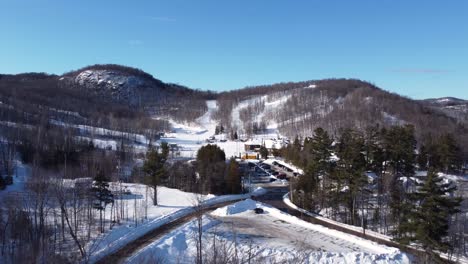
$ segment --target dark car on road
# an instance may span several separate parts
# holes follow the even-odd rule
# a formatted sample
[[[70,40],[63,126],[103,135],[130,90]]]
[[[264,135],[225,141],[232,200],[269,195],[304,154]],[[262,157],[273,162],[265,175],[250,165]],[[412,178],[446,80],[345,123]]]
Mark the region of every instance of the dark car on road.
[[[287,177],[285,173],[282,173],[278,175],[277,178],[280,179],[286,179]]]

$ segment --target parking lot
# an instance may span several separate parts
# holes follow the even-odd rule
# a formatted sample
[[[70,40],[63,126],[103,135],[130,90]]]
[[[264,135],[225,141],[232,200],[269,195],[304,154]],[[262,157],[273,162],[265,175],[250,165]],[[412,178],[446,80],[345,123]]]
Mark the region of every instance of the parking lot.
[[[275,162],[269,164],[261,162],[248,161],[240,165],[243,171],[243,179],[244,185],[256,185],[254,186],[267,185],[269,186],[274,185],[283,186],[288,185],[289,179],[297,176],[297,173],[293,172],[293,170],[282,164]]]

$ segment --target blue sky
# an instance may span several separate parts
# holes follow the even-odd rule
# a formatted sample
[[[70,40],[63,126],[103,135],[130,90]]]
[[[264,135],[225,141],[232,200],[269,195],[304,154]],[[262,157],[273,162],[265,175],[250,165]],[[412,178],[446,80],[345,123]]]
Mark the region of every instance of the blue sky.
[[[206,1],[202,0],[134,1],[81,0],[75,1],[0,0],[0,73],[13,73],[39,71],[59,74],[95,63],[114,63],[137,67],[164,81],[183,84],[193,88],[216,90],[227,90],[252,85],[336,77],[357,78],[371,82],[382,88],[414,98],[453,96],[468,99],[468,0],[451,1],[341,0],[302,1],[266,0]]]

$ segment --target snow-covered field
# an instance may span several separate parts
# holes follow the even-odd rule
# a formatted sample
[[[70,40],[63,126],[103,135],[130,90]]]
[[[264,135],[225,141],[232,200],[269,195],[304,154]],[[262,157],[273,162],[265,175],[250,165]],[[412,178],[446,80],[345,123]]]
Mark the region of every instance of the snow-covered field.
[[[216,210],[203,218],[204,255],[206,259],[212,259],[215,254],[236,256],[240,259],[252,258],[253,262],[270,263],[410,263],[410,259],[397,249],[388,247],[350,235],[306,222],[266,205],[248,199]],[[192,221],[173,231],[144,248],[128,259],[126,263],[143,263],[153,260],[161,260],[165,263],[193,263],[196,253],[197,221]],[[263,208],[264,214],[255,214],[252,210],[256,208]]]

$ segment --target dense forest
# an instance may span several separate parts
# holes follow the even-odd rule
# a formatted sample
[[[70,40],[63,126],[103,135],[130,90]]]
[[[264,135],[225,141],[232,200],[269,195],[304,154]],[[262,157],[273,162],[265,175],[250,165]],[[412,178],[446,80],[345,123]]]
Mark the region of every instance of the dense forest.
[[[291,162],[304,169],[304,173],[293,183],[292,201],[299,206],[347,224],[358,226],[392,236],[401,243],[415,242],[428,252],[449,251],[455,254],[465,255],[466,214],[461,212],[461,193],[456,192],[456,185],[443,179],[440,173],[445,173],[458,175],[462,173],[461,147],[451,134],[445,134],[429,142],[420,144],[419,150],[415,135],[414,126],[393,126],[389,128],[375,126],[367,128],[364,132],[349,128],[342,131],[339,137],[335,138],[321,128],[317,128],[312,137],[307,137],[302,140],[296,139],[292,144],[282,150],[284,157]],[[426,171],[427,173],[417,175],[416,171]]]

